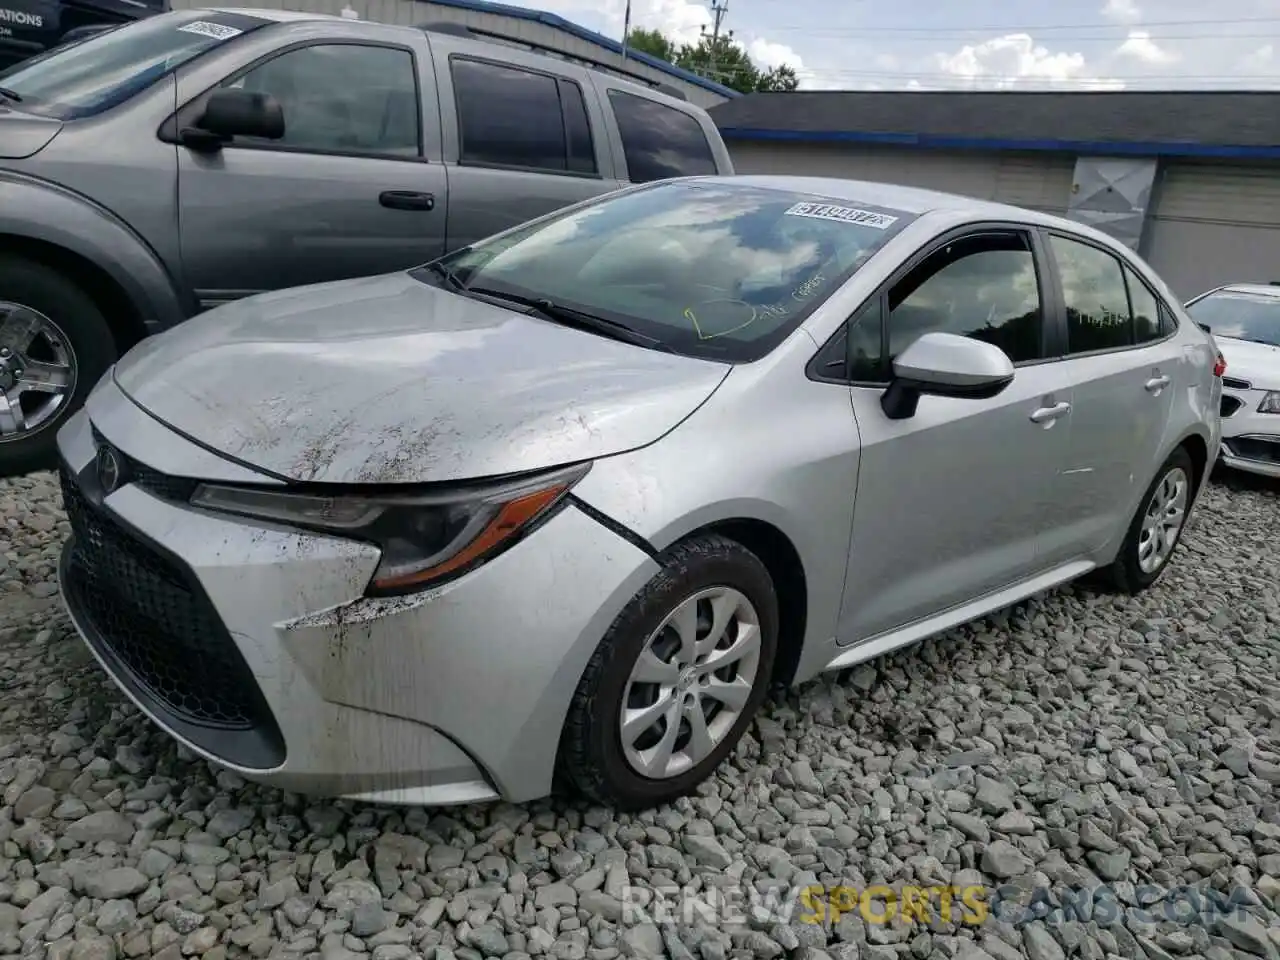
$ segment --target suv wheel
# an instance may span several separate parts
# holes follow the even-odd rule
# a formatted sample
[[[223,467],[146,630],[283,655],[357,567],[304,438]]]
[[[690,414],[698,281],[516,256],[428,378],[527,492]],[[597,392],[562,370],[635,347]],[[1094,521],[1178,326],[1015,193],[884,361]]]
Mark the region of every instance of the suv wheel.
[[[1118,555],[1107,572],[1110,585],[1125,593],[1136,594],[1148,588],[1160,577],[1177,547],[1193,502],[1195,469],[1185,449],[1177,448],[1160,468],[1144,495]]]
[[[667,803],[687,793],[709,776],[734,748],[768,693],[777,645],[778,609],[772,581],[761,560],[736,542],[711,534],[676,546],[664,557],[663,568],[619,615],[589,663],[570,707],[560,750],[562,769],[578,792],[619,809],[640,809]]]
[[[105,319],[93,300],[60,273],[41,264],[17,258],[0,258],[0,476],[10,476],[53,467],[56,462],[56,432],[67,417],[82,405],[91,388],[116,358],[116,346]]]

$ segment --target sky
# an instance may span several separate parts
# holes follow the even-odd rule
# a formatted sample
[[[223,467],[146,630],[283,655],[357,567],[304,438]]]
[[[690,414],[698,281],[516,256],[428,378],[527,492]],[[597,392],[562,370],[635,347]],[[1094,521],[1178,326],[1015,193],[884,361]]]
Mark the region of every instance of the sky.
[[[728,8],[722,22],[760,66],[792,65],[803,89],[1272,89],[1280,87],[1280,1],[1271,0],[1038,0],[725,0]],[[712,19],[709,0],[632,0],[632,27],[656,28],[677,41],[692,42]],[[611,37],[621,38],[626,0],[507,0],[522,6],[551,11]]]

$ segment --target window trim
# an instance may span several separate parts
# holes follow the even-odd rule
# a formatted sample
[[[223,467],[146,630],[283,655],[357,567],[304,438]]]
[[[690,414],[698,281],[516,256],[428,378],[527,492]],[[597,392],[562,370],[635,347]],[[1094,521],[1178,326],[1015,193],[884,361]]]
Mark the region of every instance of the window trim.
[[[592,127],[591,111],[582,85],[574,78],[550,71],[467,53],[450,53],[447,59],[457,135],[458,166],[476,169],[488,169],[590,180],[604,180],[596,143],[596,131]],[[561,122],[561,129],[565,142],[565,162],[568,167],[570,142],[567,116],[564,109],[561,87],[567,84],[576,88],[582,99],[592,150],[591,158],[596,170],[592,172],[565,170],[490,161],[464,160],[465,148],[462,113],[457,81],[453,66],[458,61],[469,62],[510,71],[523,72],[552,80],[556,90]]]
[[[702,122],[700,117],[674,104],[655,97],[647,96],[618,86],[610,85],[606,87],[604,99],[609,111],[612,122],[616,130],[621,151],[620,164],[626,176],[618,178],[627,183],[637,185],[659,181],[664,178],[638,181],[633,179],[627,154],[627,147],[621,124],[619,121],[614,101],[615,97],[627,97],[649,103],[672,111],[683,116],[693,123],[701,137],[711,163],[712,169],[710,173],[681,173],[677,176],[718,176],[724,174],[707,131]]]
[[[360,38],[311,38],[294,42],[275,49],[234,71],[194,96],[170,115],[160,126],[157,135],[162,142],[183,146],[179,133],[203,108],[209,96],[216,90],[245,76],[264,64],[300,49],[321,46],[353,46],[383,48],[408,53],[411,63],[417,109],[417,157],[371,151],[329,150],[264,143],[237,143],[233,141],[222,146],[222,150],[231,149],[288,154],[377,160],[427,164],[433,162],[426,157],[425,143],[424,102],[420,65],[415,48],[405,44]]]
[[[1170,310],[1164,299],[1150,285],[1139,270],[1129,259],[1108,246],[1095,240],[1058,227],[1045,227],[1040,229],[1044,236],[1044,244],[1058,292],[1055,324],[1059,332],[1061,353],[1057,359],[1065,361],[1104,356],[1153,347],[1167,342],[1176,336],[1180,328],[1174,312]],[[1136,341],[1123,346],[1103,348],[1075,353],[1070,352],[1065,291],[1062,286],[1061,269],[1053,252],[1051,240],[1054,236],[1092,248],[1111,257],[1121,268],[1121,276],[1124,283],[1129,314],[1130,337]],[[1173,328],[1158,338],[1137,342],[1132,303],[1127,277],[1131,272],[1156,300],[1158,309],[1169,313],[1173,321]]]
[[[1023,234],[1032,255],[1041,305],[1041,359],[1014,362],[1015,369],[1037,366],[1058,360],[1051,321],[1059,306],[1038,229],[1034,224],[1011,221],[987,221],[983,220],[955,227],[926,241],[896,267],[874,292],[852,309],[844,321],[810,358],[805,367],[806,378],[814,381],[861,388],[886,389],[893,380],[873,381],[853,380],[848,377],[848,366],[838,377],[822,373],[822,359],[829,350],[835,349],[835,341],[843,341],[847,352],[847,334],[851,320],[875,300],[879,300],[882,356],[888,352],[888,329],[889,313],[887,304],[889,292],[923,262],[947,245],[972,236],[1017,233]]]

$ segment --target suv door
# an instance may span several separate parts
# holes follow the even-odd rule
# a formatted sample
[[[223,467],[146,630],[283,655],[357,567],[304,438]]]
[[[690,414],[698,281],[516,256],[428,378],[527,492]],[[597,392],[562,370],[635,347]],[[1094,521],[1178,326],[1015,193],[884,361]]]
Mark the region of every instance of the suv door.
[[[1046,317],[1052,293],[1035,232],[1018,226],[995,225],[958,231],[920,255],[851,321],[850,345],[855,381],[851,395],[860,436],[860,457],[848,572],[839,633],[842,643],[861,642],[1027,578],[1039,567],[1036,544],[1044,523],[1044,507],[1065,453],[1072,401],[1069,384],[1046,358]],[[985,401],[922,396],[915,416],[894,421],[880,407],[893,357],[926,332],[945,332],[974,337],[999,346],[1016,365],[1015,379],[1002,393]]]
[[[1044,544],[1049,558],[1067,560],[1088,555],[1114,539],[1117,531],[1124,529],[1162,458],[1175,389],[1183,358],[1154,293],[1114,252],[1086,238],[1055,230],[1046,232],[1046,245],[1054,260],[1062,308],[1056,319],[1065,346],[1064,357],[1057,365],[1067,372],[1074,395],[1067,461],[1053,498],[1056,521]]]
[[[600,112],[589,108],[587,97],[595,93],[573,78],[547,69],[543,60],[512,51],[509,60],[500,61],[472,52],[447,52],[446,41],[432,36],[440,66],[441,103],[449,104],[443,115],[445,152],[457,162],[450,170],[449,247],[455,250],[518,224],[621,187],[608,173],[612,170],[603,138],[597,136],[589,117]]]
[[[231,74],[220,85],[272,95],[282,106],[286,132],[281,140],[238,138],[209,153],[179,144],[178,192],[182,257],[187,280],[205,306],[261,291],[388,272],[420,264],[445,252],[447,174],[440,163],[434,75],[428,47],[373,40],[322,39],[293,44]],[[177,131],[190,124],[202,111],[206,92],[178,112]]]

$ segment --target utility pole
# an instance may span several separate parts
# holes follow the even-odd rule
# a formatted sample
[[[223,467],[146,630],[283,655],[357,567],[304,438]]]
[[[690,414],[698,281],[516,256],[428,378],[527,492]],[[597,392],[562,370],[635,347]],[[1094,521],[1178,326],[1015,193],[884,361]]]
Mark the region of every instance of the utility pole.
[[[711,9],[713,20],[712,29],[710,34],[708,71],[712,79],[716,79],[717,69],[716,59],[722,21],[727,13],[728,0],[712,0]],[[703,37],[707,35],[705,24],[702,28]]]
[[[621,56],[624,67],[627,59],[627,49],[631,16],[631,0],[627,0],[625,11],[623,36],[622,37],[622,47]]]

